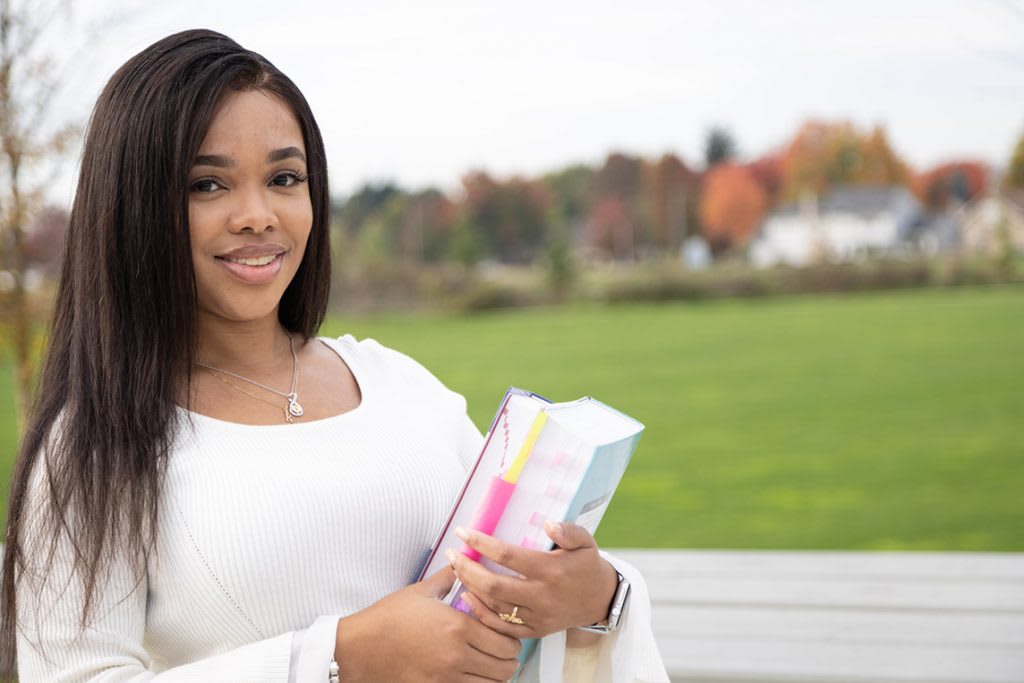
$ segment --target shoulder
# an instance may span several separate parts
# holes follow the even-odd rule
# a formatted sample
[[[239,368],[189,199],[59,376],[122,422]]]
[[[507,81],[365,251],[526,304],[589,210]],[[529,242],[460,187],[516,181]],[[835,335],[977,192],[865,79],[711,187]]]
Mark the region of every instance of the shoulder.
[[[462,397],[449,389],[429,370],[416,360],[402,352],[384,345],[372,338],[358,340],[351,335],[345,335],[336,339],[322,338],[325,343],[336,351],[352,368],[353,373],[362,380],[371,378],[376,382],[386,383],[429,395],[456,398],[464,404]]]

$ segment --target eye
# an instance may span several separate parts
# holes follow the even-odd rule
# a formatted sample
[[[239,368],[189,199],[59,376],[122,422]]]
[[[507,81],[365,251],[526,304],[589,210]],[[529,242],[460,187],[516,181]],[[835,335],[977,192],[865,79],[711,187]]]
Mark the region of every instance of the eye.
[[[197,193],[211,193],[221,189],[226,189],[216,179],[210,178],[202,178],[193,182],[191,186],[191,191]]]
[[[278,187],[290,187],[307,180],[307,176],[306,176],[294,171],[285,171],[274,176],[271,181],[271,184]]]

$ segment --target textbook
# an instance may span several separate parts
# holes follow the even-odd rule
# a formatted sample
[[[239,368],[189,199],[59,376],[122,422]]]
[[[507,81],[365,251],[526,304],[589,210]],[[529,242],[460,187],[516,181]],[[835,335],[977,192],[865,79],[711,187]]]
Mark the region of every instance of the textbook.
[[[431,548],[419,578],[429,575],[446,566],[444,548],[455,548],[495,572],[510,573],[462,543],[453,533],[456,527],[478,530],[506,542],[537,550],[552,550],[553,544],[544,531],[545,521],[570,521],[594,534],[624,473],[644,428],[640,422],[590,397],[564,403],[552,403],[538,395],[513,387],[508,390],[486,435],[480,455],[472,467],[446,521]],[[457,582],[445,601],[464,612],[469,610],[465,602],[460,600],[462,586]]]

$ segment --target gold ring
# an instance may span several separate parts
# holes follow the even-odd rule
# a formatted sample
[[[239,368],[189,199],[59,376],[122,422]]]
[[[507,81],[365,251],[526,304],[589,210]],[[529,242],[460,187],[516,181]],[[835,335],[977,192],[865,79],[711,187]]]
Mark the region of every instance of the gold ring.
[[[523,625],[524,623],[523,619],[518,616],[517,617],[519,606],[515,604],[511,613],[499,613],[499,618],[504,622],[519,625]]]

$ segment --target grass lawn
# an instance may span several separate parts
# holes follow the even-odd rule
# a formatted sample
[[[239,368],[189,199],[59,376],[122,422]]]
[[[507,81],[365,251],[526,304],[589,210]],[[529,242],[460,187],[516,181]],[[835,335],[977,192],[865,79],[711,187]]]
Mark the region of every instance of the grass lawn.
[[[673,304],[516,311],[468,317],[330,319],[323,333],[371,336],[416,358],[468,399],[473,420],[485,428],[506,387],[512,383],[561,401],[590,394],[636,416],[648,429],[598,535],[607,546],[778,548],[1024,550],[1024,287],[933,290],[839,297],[821,296],[695,304]],[[10,368],[0,368],[0,435],[5,469],[14,448]]]

